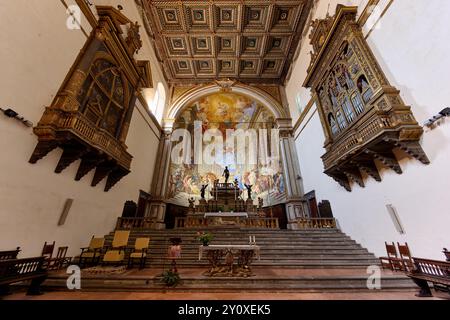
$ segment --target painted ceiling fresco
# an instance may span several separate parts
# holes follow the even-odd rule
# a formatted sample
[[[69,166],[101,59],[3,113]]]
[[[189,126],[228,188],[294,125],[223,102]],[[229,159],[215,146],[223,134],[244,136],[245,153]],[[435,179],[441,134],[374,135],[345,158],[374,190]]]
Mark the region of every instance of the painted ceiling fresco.
[[[213,197],[209,194],[215,179],[225,182],[222,176],[225,166],[229,167],[231,180],[237,179],[242,190],[245,184],[252,184],[254,193],[253,198],[257,203],[257,198],[261,197],[266,205],[273,205],[285,201],[285,187],[280,165],[270,167],[260,164],[236,164],[233,160],[233,156],[228,149],[224,149],[223,161],[211,165],[205,164],[171,164],[171,169],[169,187],[169,202],[183,206],[187,205],[190,197],[200,198],[200,189],[202,184],[209,184],[206,199]],[[274,118],[271,112],[259,103],[246,96],[232,93],[216,93],[211,95],[203,97],[192,103],[181,113],[175,124],[175,128],[186,128],[192,133],[194,129],[194,121],[201,121],[203,132],[208,129],[219,129],[225,138],[225,133],[227,129],[265,128],[270,129],[274,127]]]

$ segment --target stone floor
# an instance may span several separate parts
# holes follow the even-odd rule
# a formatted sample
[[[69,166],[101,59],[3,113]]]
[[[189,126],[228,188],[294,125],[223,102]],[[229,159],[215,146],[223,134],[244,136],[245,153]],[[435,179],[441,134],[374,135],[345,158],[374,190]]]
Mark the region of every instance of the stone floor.
[[[3,298],[5,300],[423,300],[421,301],[448,299],[450,298],[448,294],[436,292],[434,298],[419,298],[415,297],[416,291],[386,292],[357,292],[303,293],[195,293],[173,292],[170,291],[158,293],[124,292],[48,292],[41,296],[33,297],[27,296],[21,290]]]
[[[414,294],[418,291],[414,289],[394,290],[354,290],[350,289],[330,292],[273,292],[269,290],[260,292],[186,292],[180,291],[174,292],[169,289],[158,292],[141,292],[120,290],[114,291],[101,290],[89,291],[52,291],[48,290],[43,295],[35,297],[25,296],[25,289],[14,288],[13,294],[3,297],[4,300],[429,300],[450,299],[450,295],[442,292],[434,292],[434,298],[417,298]],[[356,276],[366,274],[366,269],[301,269],[253,268],[257,278],[272,277],[288,277],[305,276],[316,277],[339,276]],[[125,272],[120,276],[131,277],[153,277],[161,274],[161,269],[146,269],[142,270],[132,269]],[[186,269],[179,269],[181,277],[200,275],[203,269],[196,268]],[[390,271],[383,270],[382,276],[396,274]],[[65,272],[61,271],[56,275],[66,277]],[[82,277],[88,275],[82,273]]]
[[[352,276],[367,275],[366,269],[360,268],[339,268],[327,269],[323,268],[307,269],[297,268],[299,269],[279,268],[253,267],[252,269],[255,277],[269,277],[273,276],[280,277],[313,276]],[[160,275],[163,269],[161,268],[149,268],[141,270],[135,268],[127,270],[120,275],[127,276],[134,276],[151,277]],[[187,276],[202,276],[206,269],[199,268],[179,268],[180,277]],[[382,276],[395,275],[400,273],[384,269],[382,271]],[[91,274],[82,270],[82,275],[91,276]],[[65,276],[65,271],[60,271],[56,274]],[[168,265],[165,269],[169,269]]]

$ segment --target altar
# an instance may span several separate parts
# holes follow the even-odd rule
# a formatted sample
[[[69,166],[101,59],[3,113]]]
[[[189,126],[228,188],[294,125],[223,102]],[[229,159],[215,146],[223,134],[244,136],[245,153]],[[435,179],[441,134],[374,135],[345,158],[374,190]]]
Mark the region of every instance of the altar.
[[[204,214],[204,218],[208,221],[208,225],[213,226],[223,227],[232,226],[241,226],[243,221],[241,220],[245,219],[248,219],[248,214],[244,212],[236,212],[238,213],[230,212],[209,212]]]
[[[204,273],[206,275],[212,277],[248,277],[253,275],[250,267],[254,258],[260,259],[260,247],[254,244],[249,245],[219,245],[199,246],[199,260],[202,260],[205,253],[209,263],[209,270]],[[237,258],[236,265],[235,263],[236,257]]]
[[[209,213],[205,213],[204,217],[206,218],[211,217],[229,217],[233,218],[240,217],[248,218],[248,213],[244,212],[207,212]]]
[[[252,198],[251,187],[247,185],[247,199],[244,201],[243,191],[239,187],[237,180],[233,183],[219,183],[217,179],[210,190],[210,194],[212,198],[206,199],[206,192],[208,185],[202,185],[201,192],[201,197],[196,204],[196,199],[192,197],[188,199],[189,203],[188,211],[186,217],[176,217],[174,229],[183,228],[202,228],[206,227],[221,228],[252,228],[279,229],[278,219],[273,217],[267,217],[263,209],[263,201],[260,197],[257,200],[258,205],[255,205]]]

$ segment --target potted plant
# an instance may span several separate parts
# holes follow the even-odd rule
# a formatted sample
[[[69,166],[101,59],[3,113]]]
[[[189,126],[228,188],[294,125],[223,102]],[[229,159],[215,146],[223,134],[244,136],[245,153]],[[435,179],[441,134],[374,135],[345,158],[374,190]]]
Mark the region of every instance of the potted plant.
[[[197,234],[197,238],[203,245],[204,246],[208,246],[209,242],[214,238],[212,234],[208,232],[198,232]]]
[[[167,270],[162,274],[162,278],[161,281],[165,283],[167,287],[174,287],[178,285],[181,279],[180,278],[179,273],[172,270]]]

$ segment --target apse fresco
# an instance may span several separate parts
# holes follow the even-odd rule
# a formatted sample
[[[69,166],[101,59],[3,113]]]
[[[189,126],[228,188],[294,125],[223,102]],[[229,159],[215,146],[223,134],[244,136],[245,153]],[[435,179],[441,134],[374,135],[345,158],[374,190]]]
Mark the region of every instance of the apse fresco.
[[[230,171],[230,182],[237,179],[241,189],[245,189],[244,184],[253,185],[253,199],[257,204],[257,197],[262,198],[265,206],[277,204],[285,201],[285,191],[284,180],[281,168],[281,162],[277,165],[247,164],[236,164],[233,160],[233,155],[230,150],[224,149],[223,161],[212,165],[202,164],[171,164],[169,180],[169,203],[186,206],[190,197],[200,198],[201,185],[208,184],[207,200],[211,198],[210,191],[216,179],[224,182],[222,174],[226,165]],[[186,128],[192,133],[194,129],[194,121],[202,121],[202,132],[208,129],[219,129],[225,138],[226,129],[247,129],[252,128],[256,129],[263,128],[270,130],[274,127],[274,117],[269,110],[257,102],[246,96],[232,93],[217,93],[199,99],[184,110],[176,121],[175,128]]]

